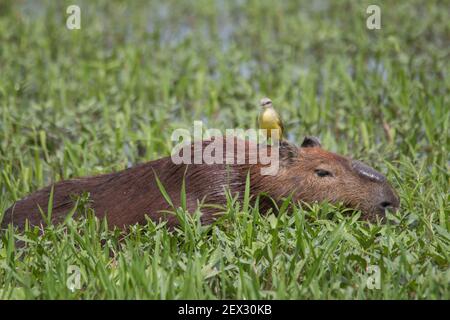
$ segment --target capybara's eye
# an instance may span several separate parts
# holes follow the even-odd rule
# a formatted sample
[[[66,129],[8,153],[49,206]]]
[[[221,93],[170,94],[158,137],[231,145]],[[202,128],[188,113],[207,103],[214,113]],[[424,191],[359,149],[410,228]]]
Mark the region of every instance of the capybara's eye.
[[[330,177],[333,176],[332,173],[326,170],[320,169],[316,169],[315,172],[317,176],[322,177],[328,177],[326,176]]]

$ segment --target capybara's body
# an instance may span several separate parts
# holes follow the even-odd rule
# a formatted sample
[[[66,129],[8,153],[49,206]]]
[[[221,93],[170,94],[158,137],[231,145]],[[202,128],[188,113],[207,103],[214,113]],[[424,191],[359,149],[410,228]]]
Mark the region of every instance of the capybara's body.
[[[318,201],[328,201],[332,203],[342,203],[348,207],[362,210],[364,218],[371,220],[384,215],[385,209],[397,209],[400,201],[384,176],[362,163],[323,150],[316,138],[305,138],[301,148],[285,142],[278,148],[269,148],[269,152],[279,152],[279,171],[274,175],[262,175],[260,169],[268,166],[262,164],[257,156],[257,163],[249,164],[250,155],[256,152],[258,145],[245,141],[246,150],[245,163],[236,164],[236,152],[230,154],[229,150],[223,149],[223,158],[233,159],[233,164],[176,164],[168,157],[142,164],[119,172],[58,182],[53,185],[53,197],[52,220],[55,223],[62,221],[74,206],[77,197],[84,193],[89,193],[90,205],[98,217],[106,216],[110,226],[124,227],[138,223],[145,223],[147,216],[155,221],[164,220],[171,226],[175,226],[178,222],[175,216],[163,211],[174,211],[162,194],[155,177],[157,176],[169,195],[174,207],[179,207],[181,202],[180,197],[183,179],[185,183],[187,210],[192,213],[202,204],[224,205],[226,201],[226,190],[242,199],[244,195],[247,175],[250,174],[250,190],[253,200],[262,193],[270,197],[261,197],[260,207],[263,212],[273,206],[273,201],[279,201],[284,197],[292,195],[293,200],[311,203]],[[17,202],[6,211],[2,223],[3,227],[10,223],[22,229],[27,220],[32,225],[42,225],[43,219],[39,207],[46,214],[52,187],[48,186]],[[200,206],[202,223],[211,223],[221,210],[217,207]],[[192,148],[192,158],[197,151]],[[211,142],[203,142],[203,146],[207,146]]]

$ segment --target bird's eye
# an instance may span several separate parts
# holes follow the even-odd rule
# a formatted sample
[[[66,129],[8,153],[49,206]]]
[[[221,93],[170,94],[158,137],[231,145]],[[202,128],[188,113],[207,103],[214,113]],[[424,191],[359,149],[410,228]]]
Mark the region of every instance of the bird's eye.
[[[326,170],[320,169],[316,169],[315,172],[317,176],[322,177],[331,177],[333,176],[332,173]]]

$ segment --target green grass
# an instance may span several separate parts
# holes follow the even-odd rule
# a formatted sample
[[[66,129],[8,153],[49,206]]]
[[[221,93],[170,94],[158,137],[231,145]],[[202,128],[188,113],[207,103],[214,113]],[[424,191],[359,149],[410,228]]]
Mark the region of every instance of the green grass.
[[[290,141],[299,143],[304,135],[319,135],[325,148],[363,160],[385,173],[401,196],[401,211],[390,219],[398,224],[367,224],[345,214],[342,210],[325,204],[284,210],[277,217],[229,198],[226,215],[210,227],[199,225],[199,213],[187,220],[182,208],[175,209],[184,226],[170,233],[164,225],[133,226],[127,234],[108,230],[105,221],[96,221],[81,198],[79,209],[85,212],[87,219],[67,222],[64,226],[48,226],[43,234],[33,229],[21,234],[11,229],[0,232],[0,299],[21,298],[149,298],[388,299],[450,299],[449,151],[450,147],[449,51],[450,15],[445,1],[378,1],[382,11],[382,30],[369,31],[365,26],[369,1],[196,1],[189,4],[176,1],[147,4],[143,1],[5,1],[0,2],[0,213],[21,197],[54,181],[123,169],[129,165],[168,155],[173,145],[169,137],[175,128],[191,128],[194,120],[204,120],[209,128],[254,127],[258,100],[268,95],[283,116]],[[65,8],[74,2],[81,6],[82,30],[68,31],[65,26]],[[83,289],[72,292],[66,286],[69,265],[81,269]],[[381,271],[381,289],[367,288],[368,266],[378,266]],[[25,241],[24,247],[14,247],[17,240]]]

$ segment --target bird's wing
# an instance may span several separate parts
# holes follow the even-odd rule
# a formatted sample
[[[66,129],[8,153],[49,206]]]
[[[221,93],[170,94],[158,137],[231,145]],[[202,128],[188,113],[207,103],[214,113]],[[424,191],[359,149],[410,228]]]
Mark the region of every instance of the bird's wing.
[[[281,139],[284,135],[285,130],[284,128],[283,121],[280,114],[278,112],[278,125],[279,125],[281,129],[280,135]]]

